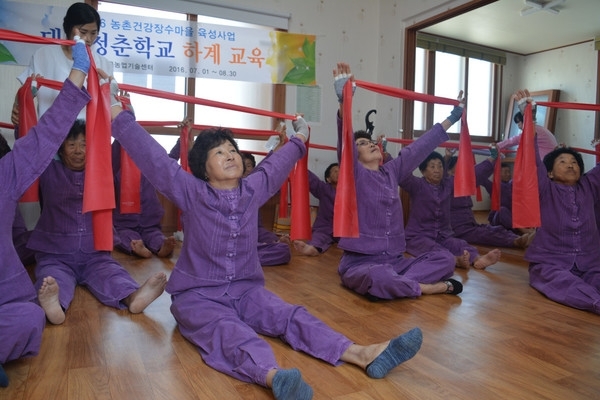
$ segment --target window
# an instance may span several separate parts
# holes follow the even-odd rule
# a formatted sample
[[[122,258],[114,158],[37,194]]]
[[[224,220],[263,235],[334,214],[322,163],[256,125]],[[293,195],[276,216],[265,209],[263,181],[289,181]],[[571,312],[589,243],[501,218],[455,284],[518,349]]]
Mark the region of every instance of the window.
[[[255,108],[272,109],[273,103],[273,89],[271,85],[249,82],[232,81],[209,79],[123,73],[115,72],[115,77],[118,82],[180,94],[187,94],[187,88],[191,86],[195,88],[195,97]],[[270,118],[239,112],[210,107],[195,105],[193,109],[194,125],[210,125],[252,129],[272,129]],[[138,121],[181,121],[186,115],[186,106],[181,102],[155,98],[148,96],[132,93],[131,100]],[[104,2],[100,2],[98,8],[99,13],[106,12],[181,20],[186,20],[190,17],[202,22],[213,24],[258,27],[254,25],[203,16],[196,16]],[[152,128],[153,137],[168,151],[174,146],[178,137],[178,130],[174,128],[165,128],[163,133],[160,128]],[[263,141],[238,139],[241,150],[264,151]],[[260,27],[268,30],[273,28]]]
[[[460,57],[449,53],[436,52],[434,60],[434,95],[441,97],[445,97],[454,99],[462,88],[466,91],[465,82],[465,77],[467,66],[467,61],[464,57]],[[439,122],[446,118],[448,114],[449,106],[439,105],[434,105],[433,122]],[[460,133],[460,123],[457,123],[448,130],[449,133]],[[432,126],[431,122],[428,126]]]
[[[131,92],[130,97],[138,121],[157,121],[174,120],[181,121],[184,117],[185,109],[183,104],[165,99],[153,98]],[[185,94],[185,77],[175,77],[115,72],[115,78],[118,82],[180,94]],[[177,13],[165,12],[142,8],[104,2],[99,2],[98,9],[101,16],[103,11],[107,12],[142,16],[167,18],[175,20],[187,20],[186,15]],[[178,136],[165,134],[152,136],[168,151],[174,146]]]
[[[499,112],[495,106],[498,94],[495,89],[499,78],[500,66],[491,62],[450,53],[416,47],[415,82],[415,91],[453,99],[457,96],[460,90],[464,90],[467,97],[468,119],[469,131],[472,136],[478,136],[485,140],[496,140],[498,131],[493,128],[499,126]],[[415,102],[414,107],[414,124],[415,136],[421,135],[435,123],[439,122],[446,118],[449,112],[449,106]],[[448,131],[453,139],[457,139],[457,135],[460,131],[460,121]]]

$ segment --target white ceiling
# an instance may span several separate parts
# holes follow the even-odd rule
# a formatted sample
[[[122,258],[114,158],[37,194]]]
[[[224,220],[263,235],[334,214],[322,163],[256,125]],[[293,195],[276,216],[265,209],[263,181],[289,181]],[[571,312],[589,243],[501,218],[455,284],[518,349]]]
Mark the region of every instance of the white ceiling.
[[[421,31],[428,33],[482,45],[522,55],[526,55],[592,40],[596,37],[600,37],[600,0],[566,0],[555,8],[561,11],[557,15],[546,11],[540,11],[524,16],[520,15],[521,10],[527,7],[524,0],[498,0],[498,1],[462,15],[426,28]],[[540,3],[547,4],[552,0],[534,0]]]

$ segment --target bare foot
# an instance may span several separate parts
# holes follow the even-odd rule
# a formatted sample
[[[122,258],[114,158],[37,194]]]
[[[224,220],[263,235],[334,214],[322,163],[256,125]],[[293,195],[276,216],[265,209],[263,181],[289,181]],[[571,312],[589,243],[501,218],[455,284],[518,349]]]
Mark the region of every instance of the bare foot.
[[[49,322],[56,325],[61,324],[65,321],[65,314],[59,301],[59,287],[54,277],[49,276],[44,278],[43,277],[43,282],[38,292],[38,298],[40,305],[43,309]]]
[[[147,279],[143,285],[125,299],[125,302],[128,306],[129,311],[135,314],[140,313],[151,303],[162,294],[167,282],[167,278],[165,272],[159,272]]]
[[[152,253],[144,244],[142,240],[132,240],[131,242],[131,246],[133,253],[143,258],[148,258],[152,257]]]
[[[294,239],[293,244],[296,250],[302,254],[308,256],[318,256],[319,254],[318,250],[313,246],[306,243],[300,240],[295,240]]]
[[[289,245],[291,244],[291,241],[289,235],[285,234],[286,235],[282,235],[279,239],[279,242],[286,243]]]
[[[535,236],[535,231],[533,232],[524,234],[520,236],[514,240],[514,245],[515,247],[524,249],[528,247],[531,243],[533,239]]]
[[[446,293],[447,289],[448,291],[448,286],[443,282],[439,282],[431,284],[419,283],[419,285],[421,289],[421,294],[423,295],[440,294]]]
[[[498,249],[494,249],[484,255],[479,257],[474,261],[473,266],[474,268],[482,270],[489,266],[494,264],[499,261],[502,252]]]
[[[158,257],[167,257],[171,255],[175,247],[176,241],[176,240],[174,236],[170,236],[165,239],[162,245],[157,254]]]
[[[465,249],[462,256],[456,256],[456,267],[459,268],[465,269],[469,269],[470,265],[470,253],[466,250]]]

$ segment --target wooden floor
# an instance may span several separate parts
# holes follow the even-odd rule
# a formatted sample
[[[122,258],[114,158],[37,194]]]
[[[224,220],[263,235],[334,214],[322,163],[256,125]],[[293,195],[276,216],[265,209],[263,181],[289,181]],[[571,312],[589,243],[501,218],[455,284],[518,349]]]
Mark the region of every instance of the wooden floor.
[[[382,341],[417,326],[423,330],[424,342],[421,351],[411,360],[397,368],[383,380],[370,380],[363,371],[351,365],[332,366],[291,349],[276,339],[267,338],[282,368],[299,367],[306,381],[314,388],[316,399],[600,399],[600,316],[559,305],[543,297],[528,285],[527,268],[519,251],[507,251],[500,262],[483,272],[473,270],[456,273],[465,285],[461,296],[441,295],[372,303],[342,287],[336,270],[341,251],[334,248],[320,257],[310,258],[295,254],[290,265],[265,268],[267,287],[289,302],[303,304],[313,313],[358,343],[364,344]],[[0,389],[0,399],[72,399],[156,400],[171,399],[273,399],[271,391],[256,385],[243,383],[213,370],[204,364],[197,352],[179,333],[169,310],[170,299],[166,292],[141,314],[133,315],[101,305],[84,289],[78,288],[64,325],[45,327],[40,354],[33,358],[8,363],[4,366],[10,380],[9,388]],[[170,260],[141,260],[114,253],[140,283],[155,271],[170,273],[177,258],[178,250]]]

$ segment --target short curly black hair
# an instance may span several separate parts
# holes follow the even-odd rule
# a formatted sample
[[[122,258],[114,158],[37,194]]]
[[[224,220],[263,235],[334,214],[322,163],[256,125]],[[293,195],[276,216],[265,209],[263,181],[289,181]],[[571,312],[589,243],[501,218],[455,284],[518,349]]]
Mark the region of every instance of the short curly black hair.
[[[444,165],[444,159],[440,153],[433,151],[435,152],[430,153],[424,161],[419,165],[419,169],[421,172],[425,170],[426,169],[429,162],[430,161],[434,159],[439,159],[441,162],[443,167]]]
[[[69,131],[69,132],[58,150],[58,154],[61,160],[64,152],[64,147],[67,140],[75,140],[82,133],[85,137],[86,131],[86,121],[82,119],[77,119],[72,126]]]
[[[370,140],[372,140],[372,135],[367,132],[364,130],[358,130],[354,132],[353,135],[355,141],[360,138],[364,138]]]
[[[326,169],[324,173],[324,177],[326,181],[330,176],[331,174],[331,170],[335,167],[340,165],[337,163],[331,163]]]
[[[516,113],[513,118],[514,123],[518,124],[523,122],[523,115],[520,111]]]
[[[520,111],[519,111],[513,116],[513,120],[515,124],[523,123],[524,119],[523,113]],[[533,105],[535,106],[532,106],[532,118],[534,121],[535,122],[536,121],[536,117],[537,105]]]
[[[583,174],[584,168],[584,162],[581,154],[573,149],[569,147],[558,147],[549,153],[544,157],[543,162],[546,168],[547,172],[551,172],[553,169],[555,160],[562,154],[569,154],[573,155],[578,164],[580,169],[580,173]]]
[[[195,140],[192,148],[189,152],[188,158],[189,166],[193,175],[202,180],[207,181],[208,179],[206,172],[206,164],[208,157],[208,152],[212,149],[228,141],[232,144],[237,152],[240,153],[237,143],[233,137],[231,129],[219,127],[202,130]]]
[[[256,159],[252,153],[247,152],[243,151],[245,152],[241,152],[241,155],[243,160],[247,159],[251,161],[253,167],[256,167]]]

